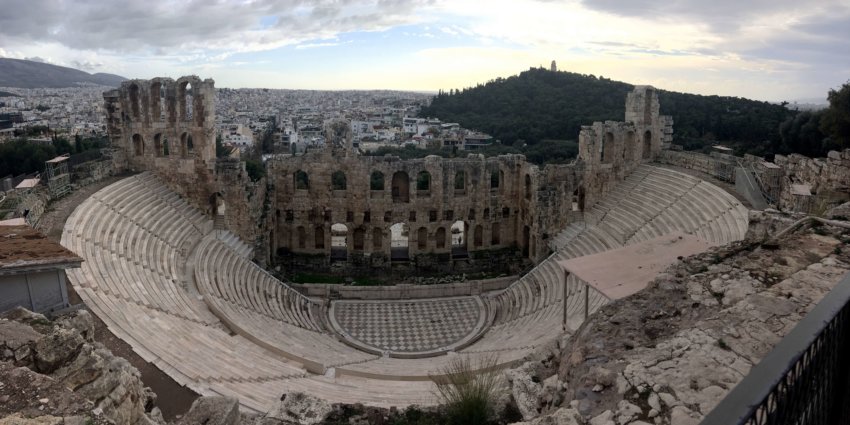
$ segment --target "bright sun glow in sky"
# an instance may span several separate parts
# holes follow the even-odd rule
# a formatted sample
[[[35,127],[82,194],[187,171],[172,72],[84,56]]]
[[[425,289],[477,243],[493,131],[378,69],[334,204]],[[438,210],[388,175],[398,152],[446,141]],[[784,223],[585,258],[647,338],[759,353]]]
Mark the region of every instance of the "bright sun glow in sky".
[[[396,89],[429,91],[466,87],[556,61],[559,69],[693,93],[741,96],[765,100],[824,99],[828,90],[850,80],[850,1],[806,0],[584,0],[412,0],[227,1],[127,0],[117,1],[7,0],[0,14],[0,56],[40,60],[93,72],[110,72],[134,79],[192,74],[215,79],[218,87],[253,87],[323,89]]]

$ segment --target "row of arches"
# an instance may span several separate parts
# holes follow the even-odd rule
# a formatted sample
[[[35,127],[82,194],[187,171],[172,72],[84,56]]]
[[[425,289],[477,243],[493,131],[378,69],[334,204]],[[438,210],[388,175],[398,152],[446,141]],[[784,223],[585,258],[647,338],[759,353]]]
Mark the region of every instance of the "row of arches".
[[[155,157],[165,157],[173,155],[169,139],[160,133],[156,133],[153,138],[153,152]],[[180,135],[179,151],[181,158],[188,158],[194,151],[194,144],[191,135],[185,132]],[[146,151],[146,143],[144,137],[137,133],[132,136],[132,145],[134,156],[144,156]]]
[[[391,176],[391,190],[394,202],[409,202],[411,187],[410,176],[404,171],[397,171]],[[431,174],[427,171],[420,171],[416,176],[414,188],[419,193],[429,193],[432,187],[432,181]],[[295,190],[310,190],[310,177],[304,170],[296,170],[293,175],[293,183]],[[386,191],[385,177],[383,172],[375,170],[369,176],[369,187],[371,191]],[[467,173],[461,170],[456,172],[453,181],[453,187],[455,194],[465,194],[468,183]],[[343,171],[338,170],[331,174],[331,190],[347,190],[347,177]],[[489,181],[491,190],[498,190],[503,187],[504,175],[503,170],[492,170]]]
[[[603,164],[613,163],[616,155],[615,142],[615,136],[613,132],[606,132],[599,149],[600,161]],[[640,158],[647,159],[651,158],[652,140],[652,134],[650,130],[646,130],[643,135],[643,139],[641,146]],[[636,147],[635,132],[629,131],[626,135],[625,141],[621,151],[621,155],[624,160],[628,158],[628,153]]]
[[[488,240],[484,237],[484,226],[480,224],[472,226],[462,220],[457,220],[449,226],[440,226],[431,232],[424,226],[415,227],[415,233],[411,234],[411,225],[405,222],[397,222],[388,227],[375,227],[369,228],[362,226],[352,228],[344,223],[335,223],[330,226],[330,253],[332,259],[346,259],[349,251],[360,252],[386,252],[388,247],[393,259],[409,259],[410,242],[413,238],[415,248],[421,252],[433,249],[438,250],[450,249],[454,255],[465,255],[468,248],[477,249],[502,245],[502,228],[499,222],[490,224]],[[309,227],[299,226],[294,229],[290,247],[297,250],[325,250],[327,226],[316,226],[312,228],[312,235],[308,235]],[[307,245],[312,238],[312,246]]]
[[[178,81],[176,85],[176,98],[170,108],[173,114],[172,120],[188,122],[193,122],[198,126],[203,126],[203,117],[200,113],[193,117],[195,110],[195,101],[194,90],[190,81]],[[164,120],[166,115],[166,109],[162,106],[167,104],[166,95],[166,89],[161,81],[152,81],[147,90],[148,110],[151,120],[155,122]],[[134,82],[129,84],[127,91],[129,107],[129,118],[138,121],[142,120],[145,114],[142,108],[142,90],[138,84]]]

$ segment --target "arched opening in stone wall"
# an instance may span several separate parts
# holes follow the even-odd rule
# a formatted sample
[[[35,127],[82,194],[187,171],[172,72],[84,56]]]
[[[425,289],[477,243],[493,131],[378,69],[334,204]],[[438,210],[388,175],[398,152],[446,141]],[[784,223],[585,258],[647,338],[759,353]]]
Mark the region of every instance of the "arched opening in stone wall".
[[[501,244],[500,233],[500,223],[497,222],[492,224],[491,231],[491,244],[492,246],[496,246]]]
[[[466,173],[462,170],[456,172],[454,180],[454,187],[456,195],[462,195],[466,193]]]
[[[296,231],[297,240],[297,244],[298,248],[302,249],[306,248],[306,231],[304,227],[303,226],[299,226]]]
[[[573,192],[571,202],[571,211],[577,212],[582,211],[581,199],[581,190],[580,188],[576,188]]]
[[[467,244],[468,243],[467,236],[467,225],[461,220],[456,220],[451,227],[451,249],[453,257],[464,257],[468,255]]]
[[[418,173],[416,181],[416,190],[422,194],[431,190],[431,176],[429,172],[425,171],[422,171]]]
[[[154,148],[155,156],[159,157],[163,157],[164,153],[162,141],[162,134],[158,133],[154,135]]]
[[[151,121],[160,121],[162,117],[162,113],[161,82],[153,82],[150,86],[150,94],[149,92],[151,115]]]
[[[373,171],[370,176],[370,190],[375,191],[381,191],[385,190],[385,186],[384,175],[381,171]]]
[[[128,87],[131,112],[133,119],[138,120],[140,119],[140,103],[139,88],[137,84],[133,83]]]
[[[383,251],[383,245],[384,233],[383,229],[379,227],[374,227],[372,233],[372,247],[373,253]]]
[[[306,172],[301,170],[297,170],[293,175],[294,182],[294,186],[296,190],[309,190],[309,178]]]
[[[632,153],[635,149],[636,139],[634,131],[628,131],[626,137],[626,141],[623,147],[623,160],[629,159],[633,159],[634,157]]]
[[[344,260],[347,258],[348,244],[348,227],[344,224],[340,223],[336,223],[331,226],[331,259],[338,260]]]
[[[497,190],[500,188],[501,184],[502,174],[501,170],[492,170],[491,174],[490,175],[490,186],[491,190]]]
[[[523,256],[529,257],[530,239],[530,227],[526,225],[523,227],[522,242],[523,240],[522,247]]]
[[[605,164],[613,162],[614,154],[614,134],[611,132],[606,132],[600,151],[601,161],[604,165]]]
[[[438,249],[444,249],[446,246],[446,229],[443,227],[438,227],[435,232],[435,247]]]
[[[405,223],[395,223],[390,227],[391,239],[391,260],[409,260],[409,226]]]
[[[163,148],[163,156],[169,156],[170,154],[170,148],[169,141],[167,137],[164,137],[162,142]]]
[[[133,148],[136,156],[144,156],[144,141],[141,135],[135,133],[132,137]]]
[[[345,173],[341,171],[337,171],[332,174],[331,178],[331,182],[332,190],[347,190],[347,182]]]
[[[483,246],[483,228],[481,224],[475,226],[473,236],[473,244],[475,248],[479,248]]]
[[[407,173],[403,171],[399,171],[394,173],[391,181],[393,202],[400,203],[409,203],[409,177]]]
[[[427,250],[427,243],[428,233],[426,227],[420,227],[417,231],[417,248],[420,250]]]
[[[650,130],[647,130],[644,134],[642,158],[644,159],[648,159],[651,157],[652,141],[652,134]]]
[[[524,186],[525,190],[525,199],[530,200],[532,195],[531,193],[532,187],[531,178],[529,174],[525,174],[525,182]]]
[[[184,103],[184,110],[185,114],[184,119],[191,122],[193,117],[194,111],[194,100],[193,89],[191,83],[185,83],[185,89],[184,91],[185,95],[183,99]]]
[[[353,232],[352,239],[353,237],[353,249],[356,251],[363,251],[365,243],[365,230],[362,228],[356,228]]]
[[[316,226],[314,230],[314,249],[325,249],[325,245],[324,226]]]
[[[193,143],[191,135],[185,132],[180,135],[180,150],[182,158],[188,158],[189,154],[193,152]]]

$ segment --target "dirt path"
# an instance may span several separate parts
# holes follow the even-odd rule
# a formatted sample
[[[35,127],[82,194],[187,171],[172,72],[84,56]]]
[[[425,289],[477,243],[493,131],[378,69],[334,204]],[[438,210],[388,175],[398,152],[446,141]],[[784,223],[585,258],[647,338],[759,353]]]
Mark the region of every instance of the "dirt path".
[[[166,420],[174,420],[176,416],[184,414],[198,396],[195,392],[179,384],[152,364],[146,361],[133,351],[129,344],[114,335],[93,311],[89,310],[95,318],[95,340],[101,343],[109,349],[116,355],[124,358],[140,371],[143,383],[154,391],[158,395],[156,405],[160,408]],[[82,188],[55,202],[50,204],[38,223],[37,228],[49,238],[58,242],[61,238],[64,225],[71,213],[86,199],[99,190],[127,176],[123,175],[112,177]],[[84,303],[74,290],[72,286],[68,285],[69,300],[72,305]]]

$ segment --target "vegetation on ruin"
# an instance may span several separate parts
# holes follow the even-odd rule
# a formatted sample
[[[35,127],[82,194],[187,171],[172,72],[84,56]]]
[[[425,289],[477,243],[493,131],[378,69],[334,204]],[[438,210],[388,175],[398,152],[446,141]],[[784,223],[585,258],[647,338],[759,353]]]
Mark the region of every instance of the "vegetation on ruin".
[[[489,423],[494,414],[496,399],[502,383],[500,371],[495,368],[498,363],[496,356],[488,357],[482,360],[480,364],[474,365],[467,356],[457,356],[439,371],[439,375],[431,377],[437,389],[437,394],[439,398],[447,416],[447,423],[455,425],[483,425]]]
[[[21,133],[19,137],[8,142],[0,144],[0,177],[21,175],[44,171],[45,161],[62,154],[76,155],[91,152],[107,146],[109,142],[104,138],[75,136],[73,142],[63,135],[53,136],[49,144],[30,142],[29,138],[38,134],[31,131]]]
[[[437,118],[491,134],[505,146],[520,148],[523,154],[546,139],[576,139],[582,125],[588,125],[595,121],[622,120],[624,115],[624,97],[634,86],[602,77],[565,72],[553,72],[539,68],[533,68],[515,76],[496,79],[474,87],[437,93],[430,106],[422,108],[420,116]],[[850,146],[850,83],[829,93],[830,108],[820,112],[801,112],[789,110],[784,105],[726,96],[706,96],[659,90],[660,113],[674,118],[674,143],[681,144],[688,150],[706,150],[718,143],[729,145],[739,154],[748,153],[767,156],[774,154],[795,152],[810,156],[825,156],[827,150]]]

